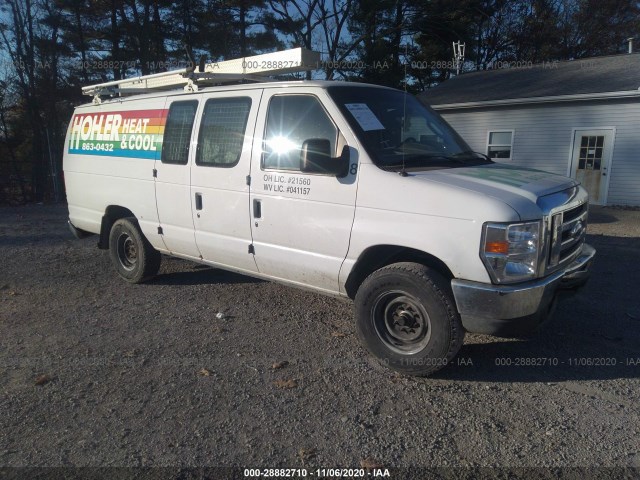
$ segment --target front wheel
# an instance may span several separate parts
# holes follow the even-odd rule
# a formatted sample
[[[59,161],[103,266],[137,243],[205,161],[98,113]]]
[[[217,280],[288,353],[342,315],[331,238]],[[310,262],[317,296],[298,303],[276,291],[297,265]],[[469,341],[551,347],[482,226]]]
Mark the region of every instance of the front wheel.
[[[446,366],[460,350],[464,337],[464,330],[457,312],[448,283],[439,273],[421,264],[404,262],[390,265],[374,272],[361,285],[355,297],[356,326],[359,337],[370,352],[385,365],[400,372],[411,375],[426,376]]]
[[[117,220],[112,226],[109,239],[110,258],[119,275],[130,283],[141,283],[157,274],[161,261],[161,254],[151,246],[140,230],[136,218],[130,217]]]

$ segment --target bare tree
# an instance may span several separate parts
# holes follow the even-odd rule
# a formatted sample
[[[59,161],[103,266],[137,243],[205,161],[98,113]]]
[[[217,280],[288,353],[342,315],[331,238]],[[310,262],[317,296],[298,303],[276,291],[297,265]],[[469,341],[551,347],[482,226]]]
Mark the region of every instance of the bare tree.
[[[5,6],[6,20],[0,26],[0,31],[5,51],[11,60],[15,69],[15,79],[20,97],[23,101],[25,106],[25,113],[29,123],[32,139],[30,147],[30,155],[32,163],[32,183],[35,201],[42,201],[45,197],[47,164],[44,155],[43,122],[38,102],[36,87],[37,83],[38,69],[36,50],[37,33],[34,26],[37,22],[39,11],[31,0],[5,0]]]
[[[335,73],[357,46],[355,42],[346,43],[345,38],[347,31],[347,22],[351,14],[354,2],[353,0],[320,0],[319,5],[322,33],[326,50],[325,79],[332,79]]]
[[[30,199],[26,186],[23,169],[23,164],[16,153],[16,146],[19,140],[14,133],[16,131],[11,126],[8,118],[11,113],[12,108],[12,104],[9,100],[7,94],[10,90],[7,82],[3,80],[0,83],[0,144],[4,146],[3,151],[6,153],[0,162],[0,177],[5,176],[6,179],[5,184],[0,186],[4,191],[0,193],[0,199],[8,204],[16,201],[15,197],[12,191],[17,185],[20,195],[19,203],[27,203]]]

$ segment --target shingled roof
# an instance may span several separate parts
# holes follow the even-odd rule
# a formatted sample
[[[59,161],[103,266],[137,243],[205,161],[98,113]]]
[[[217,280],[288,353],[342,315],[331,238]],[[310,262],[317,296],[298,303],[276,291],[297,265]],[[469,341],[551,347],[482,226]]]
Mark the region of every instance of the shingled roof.
[[[431,105],[446,105],[509,100],[514,99],[528,99],[556,97],[585,94],[602,94],[614,92],[637,92],[640,88],[640,54],[636,53],[582,59],[558,62],[549,62],[537,65],[472,72],[457,76],[419,95],[420,99]]]

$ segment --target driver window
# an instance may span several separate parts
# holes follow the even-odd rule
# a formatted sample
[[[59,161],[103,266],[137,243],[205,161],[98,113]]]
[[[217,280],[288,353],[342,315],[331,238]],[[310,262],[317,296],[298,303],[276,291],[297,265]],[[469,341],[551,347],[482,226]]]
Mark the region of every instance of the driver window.
[[[338,130],[317,98],[309,95],[281,95],[272,97],[270,102],[267,120],[262,168],[296,171],[300,171],[300,154],[302,145],[305,140],[318,138],[327,139],[331,142],[331,152],[335,153]]]

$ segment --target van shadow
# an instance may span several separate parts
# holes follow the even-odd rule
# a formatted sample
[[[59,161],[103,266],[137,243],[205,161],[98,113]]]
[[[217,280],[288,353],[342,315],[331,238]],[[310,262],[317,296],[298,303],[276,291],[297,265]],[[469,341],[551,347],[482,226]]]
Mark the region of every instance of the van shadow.
[[[591,224],[609,224],[618,222],[619,220],[610,210],[603,207],[595,206],[590,206],[589,212],[588,223]]]
[[[528,340],[505,339],[479,335],[469,335],[457,358],[447,367],[433,377],[442,379],[499,382],[551,382],[573,380],[603,380],[629,378],[640,378],[640,271],[640,239],[603,236],[588,236],[587,242],[594,246],[597,252],[589,281],[585,287],[568,298],[561,298],[553,318],[540,333]]]
[[[264,281],[255,278],[215,268],[202,265],[197,265],[186,270],[162,273],[154,278],[148,283],[156,285],[200,285],[223,284],[244,284],[261,283]]]

